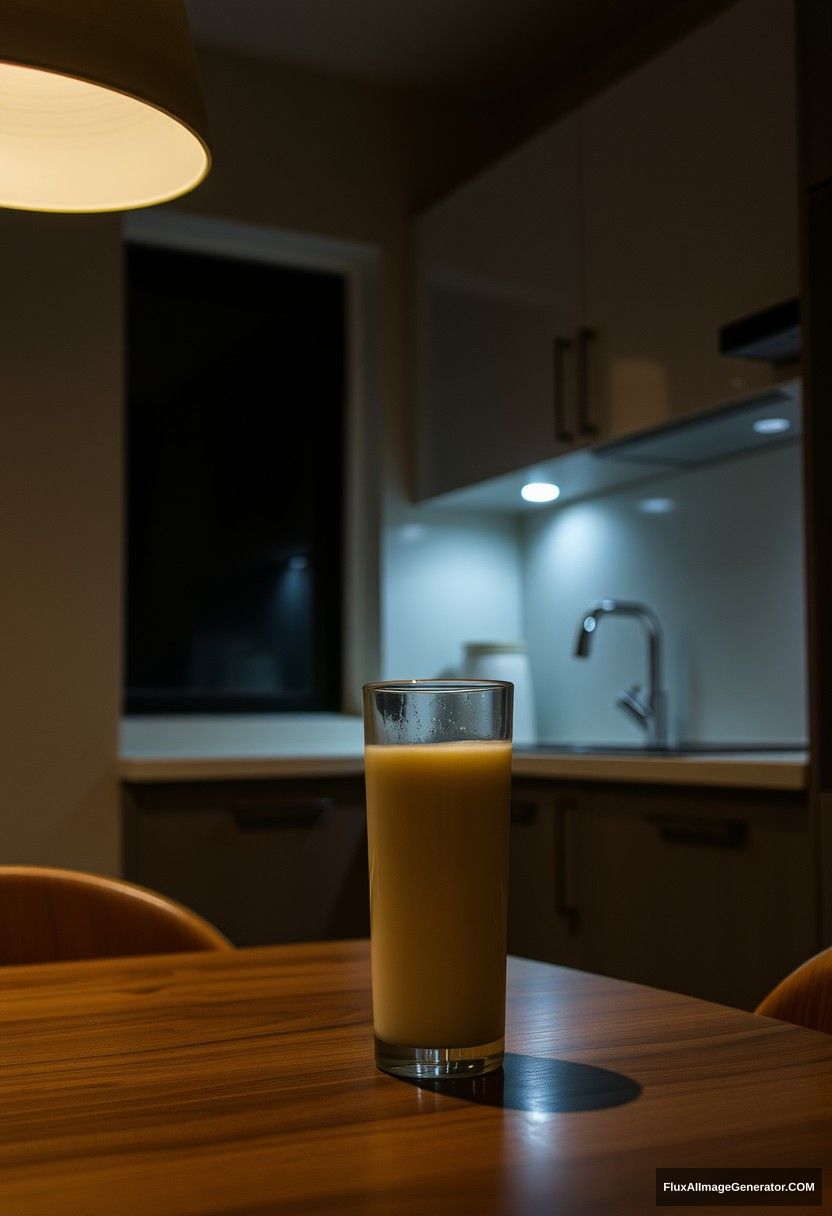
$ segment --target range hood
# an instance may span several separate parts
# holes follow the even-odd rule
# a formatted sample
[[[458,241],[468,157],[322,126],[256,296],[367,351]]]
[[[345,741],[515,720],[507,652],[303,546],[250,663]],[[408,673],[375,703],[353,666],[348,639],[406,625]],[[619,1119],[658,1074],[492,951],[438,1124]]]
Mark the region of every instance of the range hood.
[[[670,469],[685,468],[770,447],[776,442],[792,441],[801,434],[801,389],[799,379],[753,396],[628,438],[599,445],[594,450],[595,457],[608,461]],[[782,422],[782,429],[775,433],[765,427],[774,418]]]
[[[794,362],[801,356],[801,341],[800,306],[799,299],[795,298],[724,326],[719,331],[719,352],[726,356],[766,362],[778,366]]]
[[[787,380],[769,390],[628,438],[599,445],[594,450],[596,456],[606,460],[669,468],[685,468],[771,446],[773,440],[792,440],[801,433],[801,405],[800,380]],[[764,362],[779,367],[795,364],[801,355],[800,300],[794,298],[722,327],[718,334],[719,352],[724,356]],[[780,431],[765,428],[772,418],[783,426]]]

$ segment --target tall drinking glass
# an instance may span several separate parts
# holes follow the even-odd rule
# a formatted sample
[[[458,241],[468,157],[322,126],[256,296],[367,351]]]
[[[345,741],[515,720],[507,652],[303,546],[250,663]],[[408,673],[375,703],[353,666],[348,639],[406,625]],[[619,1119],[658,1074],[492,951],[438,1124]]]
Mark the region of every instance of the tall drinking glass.
[[[482,1074],[501,1066],[504,1050],[507,886],[513,686],[506,682],[478,680],[414,680],[369,684],[364,689],[365,755],[371,912],[373,1002],[376,1064],[385,1071],[408,1078]]]

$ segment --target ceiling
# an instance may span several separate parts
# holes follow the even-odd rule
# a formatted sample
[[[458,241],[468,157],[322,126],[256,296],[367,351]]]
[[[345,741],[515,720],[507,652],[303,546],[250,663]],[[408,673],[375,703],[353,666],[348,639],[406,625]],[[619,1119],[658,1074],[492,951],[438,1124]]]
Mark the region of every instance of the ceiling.
[[[289,62],[353,79],[482,103],[525,105],[542,98],[653,23],[667,17],[669,10],[706,6],[699,0],[630,0],[186,0],[196,40],[251,55]]]

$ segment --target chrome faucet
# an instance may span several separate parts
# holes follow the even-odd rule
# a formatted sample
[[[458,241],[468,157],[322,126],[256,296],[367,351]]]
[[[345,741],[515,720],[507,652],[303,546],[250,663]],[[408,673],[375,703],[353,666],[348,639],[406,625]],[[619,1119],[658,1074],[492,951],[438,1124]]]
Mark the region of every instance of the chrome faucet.
[[[666,695],[661,686],[661,645],[662,635],[660,623],[654,612],[643,603],[603,599],[593,603],[584,615],[579,628],[574,651],[576,657],[585,658],[589,656],[592,639],[600,619],[608,615],[622,615],[635,617],[640,620],[646,630],[648,646],[648,691],[646,697],[642,696],[641,688],[637,683],[620,694],[616,701],[617,706],[634,719],[639,726],[646,731],[648,744],[659,748],[666,744]]]

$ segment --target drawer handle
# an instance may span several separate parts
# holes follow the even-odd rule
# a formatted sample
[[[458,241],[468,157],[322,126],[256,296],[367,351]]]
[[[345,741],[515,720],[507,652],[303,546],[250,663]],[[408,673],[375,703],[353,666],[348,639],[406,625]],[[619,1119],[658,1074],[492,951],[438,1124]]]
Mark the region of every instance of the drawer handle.
[[[577,807],[572,800],[563,800],[557,804],[555,812],[555,913],[568,921],[569,932],[574,934],[578,928],[580,912],[577,900],[575,817]]]
[[[332,807],[332,798],[302,798],[268,803],[244,802],[235,803],[230,809],[230,813],[238,830],[247,831],[306,829],[314,827],[325,812]]]
[[[511,808],[511,823],[521,825],[528,825],[534,822],[537,817],[538,807],[536,803],[530,802],[512,801]]]
[[[719,848],[738,850],[746,847],[748,834],[748,826],[746,821],[737,819],[721,820],[679,817],[675,816],[650,815],[646,817],[646,821],[657,826],[661,839],[669,843],[689,844]]]
[[[595,331],[587,327],[582,327],[577,331],[576,349],[577,353],[576,368],[578,427],[581,434],[586,437],[595,437],[599,430],[591,417],[590,407],[589,360],[589,351],[590,345],[596,338]]]
[[[574,439],[574,432],[566,425],[565,360],[565,356],[572,348],[572,341],[568,338],[558,336],[554,339],[553,350],[554,392],[553,406],[555,439],[561,443],[572,443]]]

